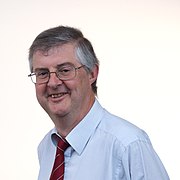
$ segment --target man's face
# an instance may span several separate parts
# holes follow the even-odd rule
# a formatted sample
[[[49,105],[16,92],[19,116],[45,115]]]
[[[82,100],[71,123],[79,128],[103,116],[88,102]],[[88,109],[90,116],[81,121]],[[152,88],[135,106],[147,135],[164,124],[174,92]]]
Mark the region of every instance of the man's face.
[[[98,67],[95,67],[91,74],[86,71],[83,66],[82,68],[76,70],[76,76],[72,79],[64,81],[59,80],[55,73],[50,73],[50,78],[48,82],[43,84],[36,84],[36,95],[39,103],[50,116],[51,118],[64,117],[68,115],[77,119],[83,117],[89,110],[93,103],[94,99],[94,94],[92,90],[91,85],[97,78],[98,72]],[[68,63],[73,64],[76,68],[82,65],[76,60],[74,45],[72,44],[66,44],[61,46],[56,47],[49,50],[48,53],[44,54],[41,51],[37,51],[33,56],[33,71],[41,69],[46,69],[51,72],[55,72],[60,65]]]

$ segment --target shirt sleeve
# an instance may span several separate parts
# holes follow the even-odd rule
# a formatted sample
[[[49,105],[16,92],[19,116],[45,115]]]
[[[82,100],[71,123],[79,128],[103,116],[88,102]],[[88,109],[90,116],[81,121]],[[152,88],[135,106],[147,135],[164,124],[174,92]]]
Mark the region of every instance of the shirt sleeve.
[[[126,148],[123,154],[122,159],[122,165],[124,169],[125,175],[127,180],[169,180],[168,174],[167,173],[161,161],[156,153],[153,148],[150,142],[140,140],[136,140],[138,141],[133,142],[129,145]]]

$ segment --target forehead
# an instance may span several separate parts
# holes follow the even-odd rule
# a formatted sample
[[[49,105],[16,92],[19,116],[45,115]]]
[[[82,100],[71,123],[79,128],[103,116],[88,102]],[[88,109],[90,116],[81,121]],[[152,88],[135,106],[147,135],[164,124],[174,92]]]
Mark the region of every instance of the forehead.
[[[77,58],[76,57],[75,48],[75,44],[69,43],[63,45],[51,48],[47,51],[44,52],[44,51],[39,50],[34,53],[33,57],[32,66],[33,64],[33,69],[37,68],[46,67],[55,67],[60,64],[67,63],[77,64],[78,62]]]

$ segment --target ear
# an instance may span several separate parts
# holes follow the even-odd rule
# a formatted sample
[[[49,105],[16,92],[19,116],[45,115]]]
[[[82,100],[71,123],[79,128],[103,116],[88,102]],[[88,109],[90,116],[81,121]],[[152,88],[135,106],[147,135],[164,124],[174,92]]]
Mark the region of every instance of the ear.
[[[96,64],[93,68],[89,74],[90,84],[93,84],[97,79],[99,71],[99,66]]]

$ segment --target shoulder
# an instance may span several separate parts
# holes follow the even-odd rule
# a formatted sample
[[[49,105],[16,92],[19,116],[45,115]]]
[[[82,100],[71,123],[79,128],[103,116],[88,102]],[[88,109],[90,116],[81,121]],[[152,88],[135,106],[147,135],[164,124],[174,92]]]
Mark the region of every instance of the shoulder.
[[[115,140],[115,138],[117,142],[118,140],[120,144],[124,146],[127,146],[133,142],[138,141],[143,141],[149,143],[150,143],[149,137],[148,136],[146,132],[130,122],[124,119],[110,113],[106,110],[104,110],[104,115],[99,126],[99,130],[110,136]]]

